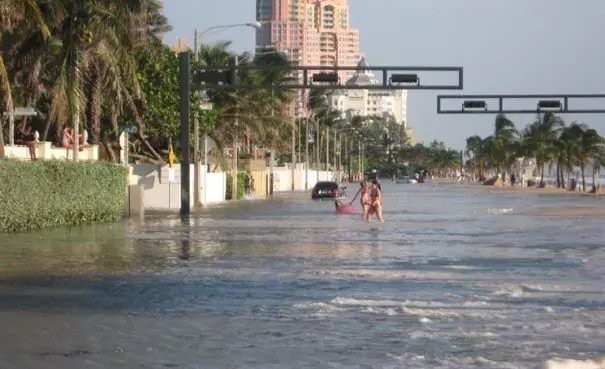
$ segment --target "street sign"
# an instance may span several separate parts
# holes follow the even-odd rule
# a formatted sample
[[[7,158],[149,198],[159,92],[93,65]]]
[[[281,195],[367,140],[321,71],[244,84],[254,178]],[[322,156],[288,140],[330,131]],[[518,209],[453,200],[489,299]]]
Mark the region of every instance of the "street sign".
[[[31,107],[17,107],[13,109],[13,116],[17,117],[22,116],[33,116],[37,115],[35,108]],[[8,116],[9,114],[10,113],[6,112],[2,114],[5,116]]]
[[[200,105],[201,110],[205,111],[209,111],[213,109],[213,103],[209,102],[202,102]]]
[[[127,133],[134,134],[138,133],[138,127],[133,125],[121,125],[118,127],[118,131],[121,132]]]
[[[14,115],[17,116],[34,116],[37,114],[34,107],[17,107],[15,108],[14,109]]]
[[[169,151],[168,158],[169,162],[169,166],[172,167],[174,163],[175,159],[175,155],[171,144]]]

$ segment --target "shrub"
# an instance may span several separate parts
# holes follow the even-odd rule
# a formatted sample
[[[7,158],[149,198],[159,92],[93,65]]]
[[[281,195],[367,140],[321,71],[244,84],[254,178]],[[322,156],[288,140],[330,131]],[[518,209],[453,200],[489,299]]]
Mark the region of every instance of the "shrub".
[[[245,191],[244,190],[245,185],[246,173],[244,172],[238,172],[237,185],[237,199],[243,199]],[[226,179],[227,183],[226,184],[226,200],[232,200],[232,174],[227,172]]]
[[[75,163],[71,161],[43,160],[34,162],[0,158],[0,232],[20,231],[39,228],[82,225],[97,222],[108,222],[120,220],[123,215],[127,174],[126,168],[118,165],[95,162],[85,162]]]

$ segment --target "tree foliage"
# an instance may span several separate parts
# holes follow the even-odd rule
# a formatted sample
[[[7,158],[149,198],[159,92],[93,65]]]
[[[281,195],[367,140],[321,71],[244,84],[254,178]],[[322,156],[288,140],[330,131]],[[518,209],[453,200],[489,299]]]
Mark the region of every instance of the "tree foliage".
[[[559,117],[550,112],[546,113],[538,115],[536,119],[522,130],[518,131],[513,122],[503,115],[496,117],[494,135],[483,138],[475,135],[467,138],[466,143],[466,155],[470,158],[469,163],[471,170],[476,173],[483,173],[489,170],[504,174],[511,172],[513,165],[517,159],[535,159],[536,165],[539,170],[540,182],[544,182],[545,168],[556,165],[557,186],[565,187],[565,176],[569,184],[570,174],[576,167],[580,168],[584,188],[586,191],[585,167],[590,163],[597,169],[604,160],[605,152],[605,139],[587,125],[574,122],[568,125]]]

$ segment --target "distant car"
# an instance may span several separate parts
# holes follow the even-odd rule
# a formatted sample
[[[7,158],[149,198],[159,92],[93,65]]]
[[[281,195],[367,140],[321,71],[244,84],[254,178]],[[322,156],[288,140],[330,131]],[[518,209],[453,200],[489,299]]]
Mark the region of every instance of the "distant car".
[[[397,183],[400,184],[415,184],[419,182],[415,179],[408,177],[410,176],[405,176],[397,179]]]
[[[311,195],[312,199],[329,198],[337,198],[341,197],[346,196],[345,189],[346,191],[346,187],[340,186],[337,182],[333,181],[321,181],[316,184],[312,190],[312,194]]]

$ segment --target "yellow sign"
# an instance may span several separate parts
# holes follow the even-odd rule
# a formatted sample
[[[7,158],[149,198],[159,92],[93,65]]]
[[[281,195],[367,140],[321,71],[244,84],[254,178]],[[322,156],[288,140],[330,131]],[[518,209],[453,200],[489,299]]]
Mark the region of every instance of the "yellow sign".
[[[169,166],[172,167],[174,163],[175,159],[175,156],[172,145],[171,144],[169,151],[168,158],[169,162]]]

